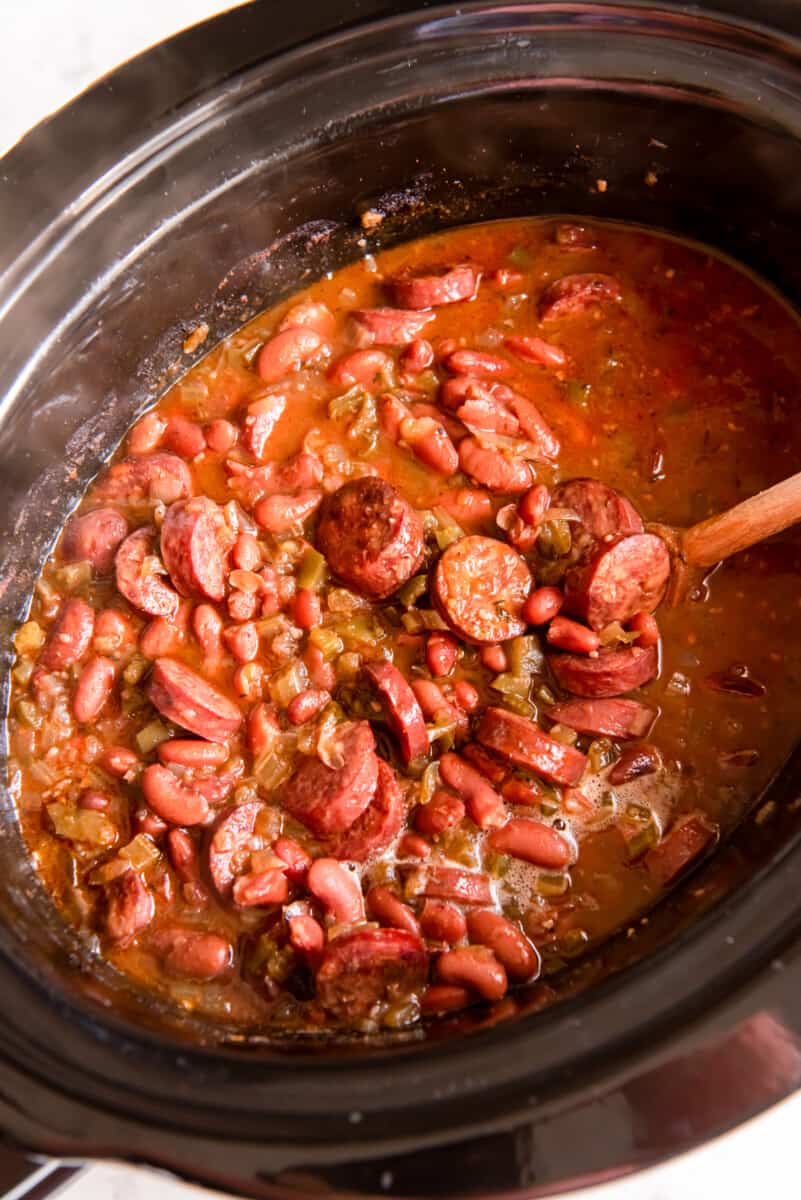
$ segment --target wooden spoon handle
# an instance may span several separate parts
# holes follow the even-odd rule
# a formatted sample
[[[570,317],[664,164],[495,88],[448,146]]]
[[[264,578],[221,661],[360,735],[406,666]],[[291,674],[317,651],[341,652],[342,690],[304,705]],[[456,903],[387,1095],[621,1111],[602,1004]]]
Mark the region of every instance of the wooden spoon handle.
[[[725,512],[707,519],[685,530],[681,539],[682,556],[688,564],[708,567],[787,528],[801,519],[801,472],[744,501]]]

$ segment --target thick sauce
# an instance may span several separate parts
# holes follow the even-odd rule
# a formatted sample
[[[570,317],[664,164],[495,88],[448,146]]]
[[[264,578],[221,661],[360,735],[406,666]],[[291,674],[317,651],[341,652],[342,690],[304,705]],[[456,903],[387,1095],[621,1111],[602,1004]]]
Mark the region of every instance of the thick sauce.
[[[793,398],[801,371],[801,332],[794,314],[751,277],[706,251],[637,229],[529,220],[463,228],[363,259],[258,318],[196,365],[135,427],[71,519],[37,586],[28,622],[17,632],[11,716],[12,782],[31,855],[61,910],[122,970],[186,1008],[252,1030],[396,1027],[503,995],[507,988],[546,975],[635,918],[735,825],[780,768],[797,738],[799,536],[791,532],[690,582],[679,605],[664,602],[672,562],[654,523],[687,526],[796,471],[801,449]]]

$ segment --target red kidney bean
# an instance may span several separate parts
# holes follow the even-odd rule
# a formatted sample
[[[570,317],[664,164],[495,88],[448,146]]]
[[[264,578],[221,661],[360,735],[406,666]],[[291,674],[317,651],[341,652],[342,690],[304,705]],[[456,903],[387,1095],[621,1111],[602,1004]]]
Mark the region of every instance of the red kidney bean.
[[[288,918],[290,943],[297,952],[304,956],[313,960],[322,953],[325,943],[325,933],[322,927],[314,917],[302,914]]]
[[[105,890],[106,898],[106,909],[104,919],[105,933],[113,941],[122,946],[128,945],[139,932],[150,924],[155,914],[155,903],[152,895],[139,874],[132,869],[126,871],[108,884]]]
[[[500,451],[484,445],[477,437],[469,436],[460,441],[459,452],[460,465],[465,474],[475,483],[487,488],[491,491],[506,493],[519,493],[527,491],[531,485],[532,473],[530,464],[522,459],[507,458]]]
[[[434,359],[434,353],[430,342],[422,338],[416,338],[403,351],[400,356],[399,364],[402,370],[410,374],[418,374],[431,366]]]
[[[538,338],[531,336],[511,336],[504,338],[503,346],[522,359],[533,362],[551,369],[560,369],[567,365],[567,356],[563,350]]]
[[[116,674],[115,664],[109,659],[101,656],[93,656],[83,667],[75,687],[72,700],[72,709],[76,721],[83,724],[95,720],[100,714],[111,695],[114,685]]]
[[[464,712],[473,712],[478,706],[480,701],[480,697],[476,688],[466,680],[457,680],[453,686],[453,693],[455,701]]]
[[[525,493],[518,502],[518,513],[525,523],[535,528],[542,524],[550,502],[550,495],[546,486],[541,484],[536,484]]]
[[[167,420],[167,425],[162,440],[166,448],[180,457],[192,460],[206,450],[206,439],[200,426],[180,414],[171,414]]]
[[[492,500],[486,491],[465,487],[451,490],[442,494],[438,499],[438,503],[461,525],[470,525],[485,521],[492,515]]]
[[[572,861],[573,853],[570,844],[555,830],[542,822],[526,818],[512,818],[502,828],[493,830],[489,836],[489,843],[493,849],[550,870],[561,870]]]
[[[40,657],[40,665],[49,671],[57,671],[66,669],[81,660],[88,651],[93,637],[95,617],[93,609],[85,601],[76,598],[66,601],[60,608],[47,643]]]
[[[137,811],[134,815],[132,824],[133,832],[146,834],[154,839],[160,837],[168,828],[166,823],[154,813],[144,809]]]
[[[170,860],[176,873],[183,882],[193,882],[197,880],[199,872],[197,847],[191,837],[183,829],[171,829],[167,835],[167,849]]]
[[[420,933],[420,926],[411,908],[400,900],[390,889],[384,886],[375,886],[368,891],[366,899],[368,910],[371,914],[381,925],[405,930],[419,937]]]
[[[325,707],[329,702],[331,697],[328,691],[317,689],[307,689],[294,697],[286,709],[287,718],[292,725],[299,726],[315,718]]]
[[[156,450],[160,444],[167,425],[166,419],[157,412],[148,412],[133,426],[128,436],[127,443],[128,452],[137,455],[150,453]]]
[[[306,648],[303,654],[303,659],[308,671],[312,683],[320,690],[331,691],[336,683],[336,675],[334,667],[326,661],[322,652],[318,647],[311,643]]]
[[[309,870],[306,882],[310,892],[323,904],[337,924],[354,924],[362,920],[364,915],[364,905],[362,893],[358,883],[335,859],[322,858],[315,860]]]
[[[234,659],[240,664],[251,662],[258,656],[260,640],[257,626],[253,623],[247,622],[225,630],[223,634],[223,639]]]
[[[285,863],[284,874],[295,883],[304,883],[309,868],[313,861],[311,857],[300,844],[293,839],[283,836],[276,839],[273,845],[273,852]]]
[[[301,588],[296,592],[293,602],[293,617],[294,623],[304,630],[309,630],[320,624],[321,618],[321,605],[319,597],[311,588]]]
[[[459,455],[444,426],[440,421],[429,416],[407,416],[400,424],[399,432],[401,437],[411,448],[416,457],[424,464],[441,474],[451,476],[459,467]]]
[[[510,374],[512,370],[511,364],[505,359],[500,356],[480,351],[465,349],[458,349],[449,354],[444,362],[444,366],[455,375],[472,375],[496,377],[501,377]]]
[[[251,662],[238,666],[234,672],[232,680],[234,689],[238,695],[244,698],[255,699],[261,697],[264,674],[264,669],[259,663]]]
[[[167,765],[171,764],[196,769],[206,767],[223,765],[229,757],[229,750],[226,745],[197,739],[176,738],[161,743],[158,747],[157,754],[160,761]]]
[[[467,917],[467,930],[471,942],[483,945],[490,949],[506,971],[509,978],[518,981],[529,981],[538,974],[540,965],[539,956],[535,948],[524,934],[505,917],[497,913],[485,910],[470,912]]]
[[[326,338],[332,337],[336,328],[336,320],[329,308],[321,302],[306,300],[295,305],[289,309],[279,324],[279,331],[299,327],[309,328]]]
[[[111,745],[104,750],[99,760],[99,765],[105,770],[116,777],[121,778],[137,767],[140,761],[136,753],[125,747]]]
[[[109,808],[111,801],[108,795],[99,790],[90,788],[82,790],[78,800],[78,807],[84,810],[102,812]]]
[[[348,388],[359,385],[369,390],[391,386],[394,372],[394,360],[384,351],[370,348],[361,350],[348,354],[337,360],[328,372],[328,377],[333,383]]]
[[[507,777],[508,769],[495,759],[476,742],[469,742],[461,748],[462,755],[483,775],[495,786],[500,786]]]
[[[502,673],[506,671],[508,664],[506,654],[501,645],[489,645],[482,647],[479,653],[479,657],[482,664],[487,669],[496,673]]]
[[[448,752],[440,758],[440,775],[444,782],[455,790],[463,798],[472,820],[482,829],[488,829],[501,825],[505,819],[506,811],[502,799],[483,776],[465,760],[453,752]]]
[[[251,907],[285,903],[289,894],[288,880],[281,869],[270,868],[263,871],[247,873],[236,878],[233,884],[233,900],[239,907]]]
[[[224,454],[230,451],[236,443],[238,436],[237,427],[230,421],[223,419],[215,419],[206,427],[205,436],[207,446],[213,453]]]
[[[325,340],[313,329],[300,326],[291,326],[279,332],[262,346],[255,359],[255,368],[260,377],[267,383],[277,383],[290,373],[298,370],[319,353],[325,346]]]
[[[529,594],[522,608],[522,617],[529,625],[544,625],[551,621],[560,611],[564,602],[563,593],[557,587],[545,586],[536,589]]]
[[[284,495],[278,494],[266,497],[258,502],[254,510],[255,519],[262,528],[271,533],[280,533],[289,532],[301,525],[319,506],[323,496],[323,492],[316,490],[302,491],[294,495]]]
[[[139,651],[147,658],[153,659],[173,653],[181,641],[180,631],[176,626],[175,622],[163,617],[154,617],[142,630],[139,637]]]
[[[460,824],[465,816],[465,806],[462,800],[450,793],[442,790],[436,790],[428,803],[417,808],[414,817],[415,828],[421,833],[435,837],[443,832]]]
[[[506,800],[515,805],[530,805],[539,803],[542,799],[543,794],[541,789],[534,783],[525,781],[517,777],[512,776],[504,781],[500,788],[501,793]]]
[[[423,1015],[436,1015],[462,1009],[473,1003],[473,994],[465,988],[455,985],[438,984],[429,986],[420,998],[420,1010]]]
[[[264,462],[269,456],[268,442],[278,422],[283,415],[286,407],[286,398],[281,392],[262,398],[249,405],[242,424],[242,442],[246,450],[259,462]]]
[[[447,676],[453,670],[459,651],[459,643],[453,635],[444,632],[436,631],[429,635],[426,646],[426,665],[431,673],[436,677]]]
[[[241,532],[238,536],[232,550],[232,560],[235,567],[242,570],[255,572],[262,564],[262,555],[261,548],[256,537],[252,534],[247,532]]]
[[[277,734],[280,733],[280,725],[273,708],[265,703],[258,703],[249,714],[247,724],[247,743],[252,757],[257,758],[273,745]]]
[[[145,800],[157,815],[170,824],[190,826],[203,823],[209,815],[209,806],[204,796],[180,783],[172,771],[162,765],[152,764],[145,769],[142,778],[142,787]]]
[[[467,926],[465,915],[457,908],[448,902],[429,898],[425,900],[420,916],[420,927],[425,937],[433,941],[447,943],[452,946],[466,936]]]
[[[254,593],[238,589],[233,589],[227,598],[226,605],[229,617],[233,620],[239,622],[250,621],[256,614],[259,602],[258,596]]]
[[[441,982],[464,987],[490,1001],[500,999],[507,991],[507,976],[504,968],[491,952],[484,947],[471,946],[448,951],[439,957],[436,964],[436,976]]]
[[[646,742],[625,746],[609,774],[609,782],[614,785],[620,785],[645,775],[654,773],[662,767],[662,757],[658,747]]]
[[[660,639],[660,632],[656,618],[650,613],[639,612],[632,617],[628,624],[628,629],[639,634],[636,644],[643,648],[647,648],[658,644]]]
[[[133,626],[129,619],[118,610],[109,608],[101,611],[95,619],[93,641],[93,648],[99,653],[107,656],[111,656],[127,648],[135,642],[136,636]]]
[[[222,657],[223,651],[222,643],[223,621],[214,607],[209,604],[200,604],[193,610],[191,620],[193,633],[203,652],[204,659],[209,663],[214,664]]]
[[[400,840],[398,844],[398,857],[403,858],[408,857],[421,859],[425,859],[429,857],[431,853],[431,846],[424,838],[412,833],[407,833]]]
[[[598,635],[594,630],[562,616],[556,616],[551,622],[547,630],[546,637],[548,644],[570,652],[584,654],[591,654],[598,651],[600,647],[600,640]]]
[[[179,977],[204,982],[218,978],[230,969],[233,959],[233,949],[229,941],[217,934],[172,930],[160,935],[165,948],[164,967],[169,974]]]

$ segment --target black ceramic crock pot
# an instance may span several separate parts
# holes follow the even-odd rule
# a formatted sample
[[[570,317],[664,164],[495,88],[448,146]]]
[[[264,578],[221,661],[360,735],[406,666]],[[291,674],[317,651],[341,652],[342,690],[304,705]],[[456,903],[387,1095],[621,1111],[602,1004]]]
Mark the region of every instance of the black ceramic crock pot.
[[[759,10],[771,29],[721,11],[654,4],[567,2],[412,5],[370,0],[279,5],[262,0],[181,35],[128,63],[23,140],[0,165],[0,611],[5,680],[9,638],[56,528],[137,412],[193,360],[181,350],[187,332],[205,320],[213,344],[261,308],[362,252],[360,212],[376,207],[387,215],[371,247],[460,222],[523,214],[574,213],[638,221],[711,242],[752,267],[801,302],[801,44],[792,39],[793,5]],[[110,1155],[157,1164],[245,1195],[535,1196],[622,1175],[707,1139],[792,1091],[801,1083],[801,931],[800,760],[792,762],[740,832],[630,939],[621,939],[579,964],[557,986],[561,1000],[540,1012],[537,991],[469,1023],[445,1020],[424,1035],[361,1043],[242,1045],[134,995],[55,917],[24,856],[8,795],[0,824],[0,1127],[20,1144],[63,1156]]]

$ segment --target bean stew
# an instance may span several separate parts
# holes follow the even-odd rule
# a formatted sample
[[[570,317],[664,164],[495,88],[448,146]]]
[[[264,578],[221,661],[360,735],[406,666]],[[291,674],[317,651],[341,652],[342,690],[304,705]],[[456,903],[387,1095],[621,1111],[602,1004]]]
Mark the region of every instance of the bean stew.
[[[792,530],[676,588],[675,563],[662,525],[688,526],[793,473],[801,456],[793,399],[801,370],[801,331],[795,314],[762,283],[712,251],[636,227],[531,219],[464,227],[365,257],[265,313],[211,351],[140,418],[69,520],[36,586],[28,619],[17,629],[9,723],[12,789],[34,864],[61,913],[118,969],[177,1006],[248,1032],[404,1029],[430,1017],[499,999],[516,986],[554,977],[571,960],[637,920],[736,825],[781,768],[798,738],[800,537]]]

